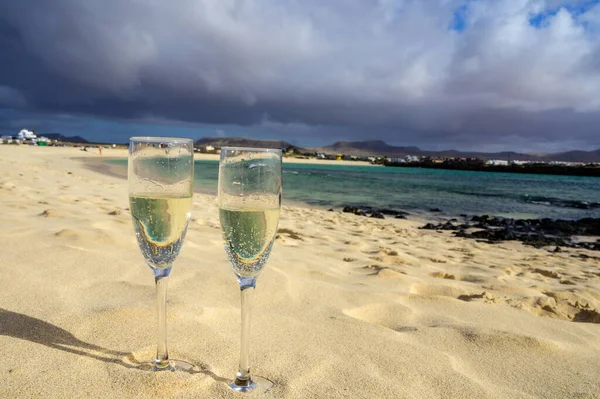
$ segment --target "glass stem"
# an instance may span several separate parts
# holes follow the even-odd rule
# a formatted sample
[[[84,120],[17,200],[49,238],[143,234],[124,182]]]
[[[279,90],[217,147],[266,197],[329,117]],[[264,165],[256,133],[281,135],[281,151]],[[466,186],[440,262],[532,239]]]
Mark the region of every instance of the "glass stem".
[[[170,368],[167,346],[167,331],[166,310],[167,286],[170,267],[167,270],[163,269],[159,272],[155,271],[155,280],[157,292],[157,327],[158,337],[157,352],[154,367],[155,370],[164,370]]]
[[[251,316],[251,307],[255,285],[253,280],[251,284],[244,285],[240,284],[241,292],[241,338],[240,355],[239,368],[236,377],[235,384],[239,386],[248,386],[252,383],[251,378],[249,359],[250,322]]]

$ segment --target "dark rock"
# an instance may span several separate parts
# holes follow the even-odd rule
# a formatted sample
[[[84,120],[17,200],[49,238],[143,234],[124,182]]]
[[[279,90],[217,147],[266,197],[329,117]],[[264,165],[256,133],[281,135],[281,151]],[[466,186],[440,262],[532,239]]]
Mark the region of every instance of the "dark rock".
[[[438,228],[438,226],[432,223],[428,223],[424,226],[420,227],[421,229],[432,230],[437,230]]]
[[[521,240],[524,244],[532,246],[536,248],[540,248],[548,246],[568,246],[567,242],[560,238],[548,237],[541,235],[537,235],[535,236],[524,236]]]
[[[397,215],[396,214],[395,219],[406,219],[406,216],[402,215]]]
[[[575,234],[582,235],[600,236],[600,218],[584,218],[576,221],[576,226],[577,226]]]
[[[443,211],[442,210],[438,208],[432,208],[428,210],[431,212],[439,213]]]
[[[330,212],[333,212],[334,210],[335,209],[331,208],[327,210]]]
[[[586,218],[572,221],[566,220],[553,220],[548,218],[540,219],[517,220],[506,218],[492,217],[488,215],[472,216],[471,221],[459,225],[453,224],[457,219],[451,219],[445,223],[435,224],[429,223],[421,228],[433,230],[454,230],[455,236],[473,239],[489,243],[497,243],[502,241],[517,240],[524,244],[539,248],[547,246],[555,246],[554,252],[562,251],[561,247],[579,248],[591,250],[600,250],[600,240],[593,242],[582,242],[576,243],[571,241],[571,236],[575,235],[590,236],[600,235],[600,218]],[[471,228],[477,228],[477,231],[469,232]]]
[[[385,215],[394,216],[400,219],[404,218],[405,215],[409,215],[409,213],[404,211],[382,208],[384,209],[379,209],[367,206],[361,206],[357,207],[351,206],[344,206],[341,212],[348,213],[352,213],[359,216],[368,216],[381,219],[385,219]],[[334,211],[331,208],[330,211]]]
[[[366,216],[366,212],[362,209],[358,207],[354,207],[346,206],[342,209],[342,212],[347,213],[352,213],[356,215],[362,216]]]
[[[464,217],[462,218],[466,218],[469,216],[466,214],[461,214],[458,216]]]
[[[404,215],[409,215],[409,213],[405,211],[394,210],[390,209],[383,208],[374,210],[385,215],[393,216]]]
[[[439,230],[437,231],[446,230],[459,230],[460,226],[452,224],[449,220],[445,223],[441,224],[435,224],[429,223],[422,227],[422,229]]]

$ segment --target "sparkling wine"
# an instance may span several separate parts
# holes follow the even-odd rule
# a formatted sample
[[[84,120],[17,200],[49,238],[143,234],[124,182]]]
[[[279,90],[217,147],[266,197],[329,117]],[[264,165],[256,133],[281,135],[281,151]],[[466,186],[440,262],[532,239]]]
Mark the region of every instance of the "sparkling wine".
[[[138,195],[132,194],[129,198],[133,221],[139,246],[143,255],[148,263],[153,268],[164,268],[172,265],[178,254],[184,241],[189,219],[192,202],[192,196],[180,197],[168,197],[157,195]]]
[[[280,209],[276,208],[255,210],[251,209],[234,210],[220,207],[220,220],[222,228],[226,252],[235,273],[242,277],[254,277],[259,275],[269,256],[277,229]]]

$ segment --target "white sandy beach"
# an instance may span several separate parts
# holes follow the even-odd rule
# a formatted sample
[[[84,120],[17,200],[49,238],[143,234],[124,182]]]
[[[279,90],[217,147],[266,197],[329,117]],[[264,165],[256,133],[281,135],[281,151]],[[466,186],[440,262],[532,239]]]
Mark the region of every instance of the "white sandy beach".
[[[453,237],[447,232],[419,230],[417,220],[374,219],[301,207],[283,207],[278,239],[258,284],[253,307],[251,353],[253,372],[276,383],[272,391],[252,393],[249,397],[282,398],[524,398],[600,398],[600,252],[570,249],[558,254],[512,242],[494,245]],[[170,358],[186,360],[198,366],[197,372],[151,373],[141,364],[151,360],[156,344],[154,279],[136,244],[128,208],[127,181],[87,169],[80,156],[101,163],[98,153],[65,148],[0,145],[0,275],[3,286],[0,292],[0,398],[242,398],[226,386],[236,372],[239,349],[239,290],[223,250],[215,196],[195,194],[193,214],[186,241],[170,277],[168,307]],[[126,150],[104,150],[104,156],[126,156]]]

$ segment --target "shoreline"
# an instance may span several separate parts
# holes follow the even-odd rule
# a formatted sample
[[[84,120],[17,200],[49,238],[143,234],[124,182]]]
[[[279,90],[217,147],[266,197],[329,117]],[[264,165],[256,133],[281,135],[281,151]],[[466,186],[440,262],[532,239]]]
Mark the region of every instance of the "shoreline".
[[[472,172],[506,173],[538,175],[575,176],[580,177],[600,177],[600,166],[572,166],[537,164],[489,165],[473,165],[456,163],[452,164],[438,164],[422,162],[412,163],[385,163],[384,167],[411,168],[419,168],[441,170],[463,171]]]
[[[292,164],[330,165],[359,166],[383,167],[383,165],[375,165],[365,161],[329,160],[312,159],[307,159],[292,157],[284,157],[282,159],[283,163]],[[128,159],[128,150],[120,148],[114,149],[111,148],[103,150],[102,158],[107,159]],[[220,154],[211,154],[194,152],[194,160],[215,161],[220,161]],[[98,151],[92,147],[87,153],[93,155],[93,154],[98,155]],[[71,148],[69,147],[56,147],[57,148]],[[52,147],[47,147],[49,150],[55,147]],[[78,151],[85,152],[80,150]]]
[[[373,206],[367,202],[359,203],[358,205],[345,203],[341,203],[337,200],[329,204],[314,204],[309,201],[294,200],[287,198],[284,193],[283,202],[283,206],[290,206],[323,210],[333,209],[339,211],[348,206],[362,209],[369,213],[371,208],[378,213],[387,208],[402,212],[408,212],[409,218],[426,223],[433,222],[445,222],[451,219],[461,219],[465,214],[470,218],[485,215],[487,214],[498,218],[509,219],[541,219],[549,217],[544,214],[538,215],[527,215],[527,214],[486,211],[475,213],[458,210],[454,213],[449,212],[445,209],[431,208],[426,208],[379,206]],[[127,178],[127,172],[125,167],[118,165],[112,165],[108,163],[113,160],[118,160],[122,161],[128,159],[124,156],[107,156],[100,158],[89,157],[78,157],[88,168],[97,172],[125,179]],[[217,195],[216,189],[206,189],[197,184],[193,192],[210,195]],[[205,161],[218,162],[218,156],[213,154],[208,154],[194,161]],[[564,200],[559,202],[564,207],[581,208],[583,204],[575,204],[576,201],[570,201]],[[565,220],[578,220],[589,216],[582,215],[581,217],[568,218]],[[562,217],[550,217],[554,220],[558,220]],[[597,204],[593,203],[587,206],[597,206]],[[390,219],[389,215],[384,218]]]

